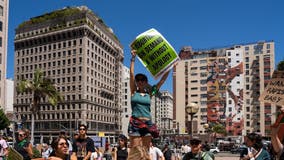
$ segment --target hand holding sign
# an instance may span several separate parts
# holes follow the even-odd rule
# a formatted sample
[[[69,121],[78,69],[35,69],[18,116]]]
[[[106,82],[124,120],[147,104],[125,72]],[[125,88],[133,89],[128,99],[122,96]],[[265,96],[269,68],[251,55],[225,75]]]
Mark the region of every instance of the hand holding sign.
[[[176,63],[179,58],[174,49],[160,33],[154,29],[151,29],[137,36],[133,43],[132,41],[131,47],[132,49],[137,51],[137,54],[139,58],[142,63],[152,75],[156,79],[160,76],[162,75],[172,68],[172,66]],[[132,55],[133,57],[133,52]]]
[[[264,92],[260,95],[259,100],[265,103],[269,103],[277,105],[284,105],[284,81],[283,76],[284,78],[284,72],[282,71],[274,71],[272,78],[273,79],[270,79],[266,87],[265,88]]]

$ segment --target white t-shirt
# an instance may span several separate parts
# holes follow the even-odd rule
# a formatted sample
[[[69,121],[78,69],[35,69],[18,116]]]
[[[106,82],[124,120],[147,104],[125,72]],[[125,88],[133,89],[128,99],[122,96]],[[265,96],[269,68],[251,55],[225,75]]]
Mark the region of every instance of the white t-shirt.
[[[184,153],[192,152],[191,151],[191,147],[187,145],[185,145],[184,148]]]
[[[101,153],[97,154],[99,153],[95,151],[96,152],[92,152],[90,159],[91,160],[101,160],[103,155]]]
[[[99,157],[98,156],[97,152],[92,152],[90,159],[91,160],[95,160]]]
[[[0,152],[0,156],[5,156],[4,155],[4,149],[7,149],[8,147],[7,142],[3,139],[0,140],[0,147],[1,145],[0,149],[1,148]],[[0,159],[0,160],[3,158],[1,157]]]
[[[162,157],[163,157],[163,153],[162,152],[159,148],[155,147],[150,147],[149,152],[149,154],[151,158],[151,160],[159,160],[161,156]],[[158,156],[160,157],[157,157]]]
[[[72,148],[72,144],[70,140],[67,140],[69,145],[68,150],[70,152],[72,152],[73,146]]]

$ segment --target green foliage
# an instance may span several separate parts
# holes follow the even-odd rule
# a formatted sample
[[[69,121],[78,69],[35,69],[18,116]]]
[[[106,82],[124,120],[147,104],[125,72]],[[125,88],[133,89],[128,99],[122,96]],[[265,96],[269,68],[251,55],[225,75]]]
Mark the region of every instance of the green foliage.
[[[37,148],[36,150],[36,147],[33,147],[33,158],[41,158],[42,157],[40,152]]]
[[[280,71],[284,71],[284,60],[280,61],[277,65],[277,70]]]
[[[224,126],[221,124],[215,124],[214,126],[213,124],[212,131],[218,134],[221,134],[226,135],[227,134],[225,126]]]
[[[67,16],[71,16],[72,15],[80,12],[81,11],[77,8],[67,8],[65,9],[59,10],[49,13],[36,17],[32,18],[28,21],[26,21],[19,25],[18,28],[24,27],[26,25],[36,24],[44,22],[48,20],[54,19],[59,17],[62,18]]]
[[[51,79],[44,77],[43,73],[41,70],[37,69],[34,75],[34,79],[30,81],[31,80],[21,80],[18,85],[17,88],[18,93],[32,93],[33,95],[32,112],[37,112],[41,98],[48,97],[48,101],[52,106],[57,105],[58,101],[62,101],[62,97],[58,91],[57,90]]]
[[[9,119],[7,117],[4,112],[2,108],[0,110],[0,130],[2,130],[8,127],[10,123]]]

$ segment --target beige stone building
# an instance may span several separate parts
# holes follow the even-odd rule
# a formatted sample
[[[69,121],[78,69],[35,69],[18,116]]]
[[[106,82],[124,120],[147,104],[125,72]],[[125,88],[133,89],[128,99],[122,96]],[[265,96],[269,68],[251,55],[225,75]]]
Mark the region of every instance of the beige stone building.
[[[263,41],[259,42],[237,45],[221,48],[209,49],[193,51],[191,47],[184,47],[180,52],[180,56],[182,60],[178,63],[174,69],[173,78],[174,100],[174,114],[175,126],[178,130],[178,133],[188,135],[190,122],[190,116],[185,111],[185,107],[190,103],[197,103],[199,107],[199,111],[194,116],[192,124],[193,128],[192,130],[194,135],[208,135],[207,129],[203,127],[205,123],[211,126],[218,124],[224,125],[229,136],[235,136],[240,138],[250,132],[258,132],[265,136],[269,136],[270,132],[269,127],[274,117],[270,115],[275,113],[275,107],[268,104],[264,104],[258,101],[258,98],[264,89],[265,85],[270,78],[274,70],[274,41]]]
[[[9,0],[4,0],[0,1],[0,108],[4,108],[5,111],[6,103],[6,83],[6,78],[7,62],[7,58],[8,50],[7,52],[8,38],[8,22],[9,4]]]
[[[64,97],[64,101],[56,106],[52,106],[47,103],[47,99],[43,99],[40,108],[40,113],[35,116],[35,138],[36,142],[42,136],[45,141],[51,137],[58,134],[59,130],[65,130],[69,133],[72,134],[80,123],[87,124],[89,129],[88,134],[94,136],[99,134],[104,135],[112,142],[114,138],[113,137],[121,132],[121,109],[122,101],[121,97],[123,61],[124,57],[122,45],[114,34],[111,28],[107,27],[101,19],[85,6],[79,7],[69,7],[58,10],[36,17],[24,22],[17,27],[14,43],[15,47],[15,86],[23,79],[32,79],[35,71],[38,68],[44,71],[45,76],[51,78],[57,86],[58,90]],[[14,110],[17,114],[17,118],[22,120],[25,127],[30,127],[31,118],[30,105],[32,101],[32,94],[18,94],[15,91],[14,106]]]

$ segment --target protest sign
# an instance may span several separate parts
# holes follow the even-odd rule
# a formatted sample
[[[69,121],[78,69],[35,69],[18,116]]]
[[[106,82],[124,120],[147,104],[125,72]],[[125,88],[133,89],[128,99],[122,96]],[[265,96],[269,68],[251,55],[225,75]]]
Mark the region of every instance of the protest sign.
[[[269,103],[277,105],[284,105],[284,79],[282,78],[274,78],[270,80],[264,91],[261,95],[259,99],[261,101],[267,103]]]
[[[162,75],[167,71],[172,68],[173,64],[175,64],[179,59],[179,58],[173,47],[170,44],[158,31],[154,29],[151,29],[137,36],[135,40],[131,43],[131,48],[137,51],[137,56],[138,54],[139,59],[142,63],[152,75],[155,79]]]
[[[8,159],[17,160],[23,160],[23,156],[14,149],[15,148],[9,147],[9,152]]]

